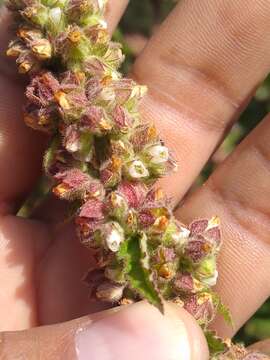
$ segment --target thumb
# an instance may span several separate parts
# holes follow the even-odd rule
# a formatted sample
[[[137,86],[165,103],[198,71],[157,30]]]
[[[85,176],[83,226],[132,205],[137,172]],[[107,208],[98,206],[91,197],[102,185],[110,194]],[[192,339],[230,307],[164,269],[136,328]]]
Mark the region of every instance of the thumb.
[[[206,342],[201,330],[192,317],[186,311],[175,305],[169,304],[165,305],[165,315],[162,315],[152,306],[143,302],[120,308],[112,311],[100,313],[59,325],[46,326],[25,331],[3,333],[0,339],[0,359],[55,360],[59,359],[70,360],[159,360],[206,360],[209,356]]]

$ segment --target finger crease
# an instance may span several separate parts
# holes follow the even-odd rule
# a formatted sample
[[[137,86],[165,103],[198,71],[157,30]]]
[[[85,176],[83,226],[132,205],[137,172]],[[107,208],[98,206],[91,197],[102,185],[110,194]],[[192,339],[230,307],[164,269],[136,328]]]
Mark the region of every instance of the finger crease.
[[[246,201],[242,200],[238,197],[228,196],[228,192],[223,190],[224,189],[217,184],[216,185],[213,177],[208,180],[208,188],[215,198],[217,203],[221,204],[226,210],[231,218],[233,218],[240,227],[245,231],[249,233],[254,237],[266,244],[270,246],[269,236],[270,230],[269,223],[270,225],[270,212],[266,212],[261,209],[257,209],[253,207]],[[256,220],[254,223],[254,218]],[[252,219],[253,221],[248,220]]]

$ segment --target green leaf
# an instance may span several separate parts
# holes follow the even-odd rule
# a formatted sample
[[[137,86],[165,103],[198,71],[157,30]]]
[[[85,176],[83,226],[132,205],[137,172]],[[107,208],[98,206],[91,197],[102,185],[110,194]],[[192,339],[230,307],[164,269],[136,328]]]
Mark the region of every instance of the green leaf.
[[[216,308],[218,314],[222,316],[227,324],[233,327],[234,327],[234,322],[230,311],[228,307],[224,304],[220,298],[216,293],[212,293],[213,299],[214,304]]]
[[[144,298],[159,309],[163,313],[164,311],[163,304],[161,296],[157,290],[155,286],[151,270],[149,265],[149,261],[147,245],[147,239],[145,234],[138,234],[126,240],[122,245],[118,253],[118,259],[124,263],[124,271],[130,287],[137,292]]]
[[[204,333],[208,344],[209,350],[211,356],[217,355],[224,352],[228,350],[228,346],[226,344],[223,339],[217,336],[216,332],[208,330]]]

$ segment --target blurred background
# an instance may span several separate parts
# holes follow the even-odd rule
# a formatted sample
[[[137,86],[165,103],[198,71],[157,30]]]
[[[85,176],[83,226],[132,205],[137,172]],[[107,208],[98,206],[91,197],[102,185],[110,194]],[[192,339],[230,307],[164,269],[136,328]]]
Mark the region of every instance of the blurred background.
[[[127,74],[131,66],[138,55],[144,47],[149,37],[158,29],[159,25],[176,4],[177,0],[130,0],[129,6],[114,35],[114,39],[122,43],[126,55],[126,59],[122,71]],[[195,187],[203,183],[219,163],[225,159],[251,130],[257,125],[270,109],[270,75],[261,86],[247,108],[241,116],[238,122],[232,129],[223,143],[214,155],[211,161],[207,164],[194,185]],[[256,341],[270,338],[270,298],[236,335],[236,340],[242,342],[248,345]],[[0,6],[4,1],[0,0]]]

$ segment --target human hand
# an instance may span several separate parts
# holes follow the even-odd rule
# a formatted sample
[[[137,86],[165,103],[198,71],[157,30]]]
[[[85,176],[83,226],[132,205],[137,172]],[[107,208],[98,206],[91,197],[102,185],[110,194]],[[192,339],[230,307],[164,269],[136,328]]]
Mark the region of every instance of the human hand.
[[[156,119],[158,127],[167,145],[174,150],[180,164],[180,171],[166,181],[168,192],[178,203],[250,97],[256,87],[269,71],[270,37],[267,32],[270,7],[268,0],[254,2],[241,0],[227,2],[210,0],[201,4],[194,0],[188,0],[180,3],[137,61],[132,73],[136,80],[149,86],[149,93],[142,105],[142,111],[146,120]],[[79,280],[88,266],[88,253],[74,240],[75,236],[71,225],[59,229],[56,225],[59,210],[45,210],[39,222],[19,219],[12,215],[18,200],[31,188],[39,172],[43,145],[43,139],[25,127],[20,117],[23,98],[23,86],[12,77],[5,59],[1,60],[0,109],[1,114],[0,181],[2,219],[0,223],[1,243],[0,265],[3,294],[1,298],[1,330],[17,330],[36,326],[63,322],[93,312],[87,297],[87,290]],[[228,330],[219,319],[215,326],[221,335],[231,336],[269,295],[269,277],[267,273],[270,264],[269,243],[269,158],[270,149],[267,141],[270,134],[269,119],[265,119],[263,123],[242,143],[232,156],[221,165],[204,187],[196,192],[177,212],[183,222],[188,222],[195,217],[207,217],[217,214],[222,218],[224,244],[219,266],[220,280],[217,288],[224,302],[230,306],[236,327]],[[116,347],[118,357],[143,358],[142,352],[146,352],[148,358],[159,358],[147,352],[156,351],[163,360],[162,348],[173,349],[175,358],[189,356],[188,343],[194,350],[193,359],[207,358],[207,351],[201,333],[192,320],[183,310],[177,310],[177,315],[168,305],[167,318],[162,318],[153,308],[143,304],[133,306],[108,317],[106,313],[100,313],[71,323],[19,333],[3,334],[3,355],[11,359],[21,353],[28,359],[47,359],[75,357],[74,332],[85,327],[91,330],[78,334],[85,334],[87,342],[79,341],[91,359],[100,358],[108,355],[94,355],[94,350],[103,349],[108,339],[112,354]],[[125,7],[127,1],[111,1],[109,23],[112,30]],[[177,321],[175,337],[164,322],[169,325],[172,311]],[[106,339],[100,347],[96,346],[98,330]],[[2,30],[0,48],[6,48],[7,38]],[[8,16],[3,14],[1,29],[7,29]],[[178,346],[173,348],[173,338],[178,342]],[[191,334],[193,339],[189,341],[185,334]],[[127,345],[120,347],[119,342]],[[106,335],[105,328],[110,332]]]

